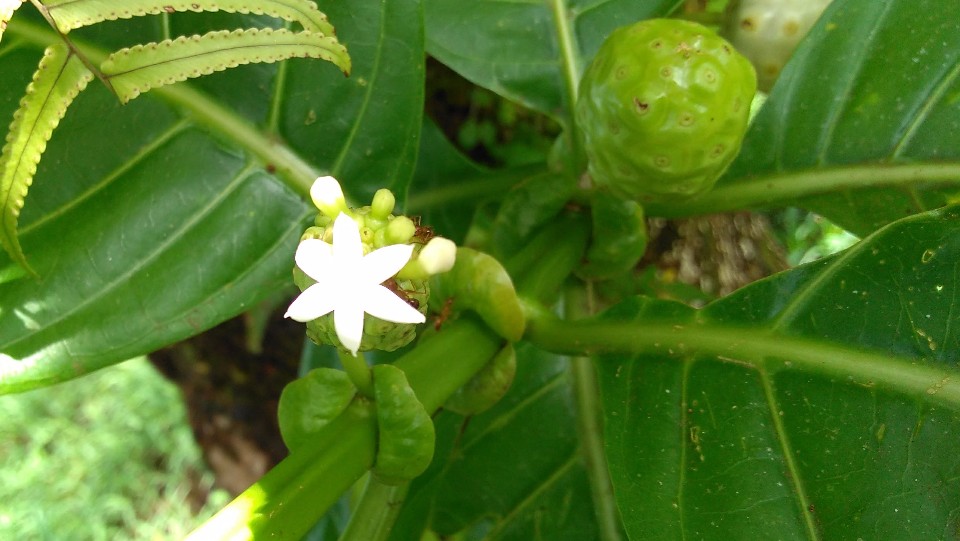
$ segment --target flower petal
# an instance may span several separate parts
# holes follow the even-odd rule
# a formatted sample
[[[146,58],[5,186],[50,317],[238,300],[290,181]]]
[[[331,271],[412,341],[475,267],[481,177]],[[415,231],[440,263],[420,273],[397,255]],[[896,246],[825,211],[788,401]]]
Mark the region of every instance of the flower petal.
[[[337,260],[337,265],[348,266],[359,261],[363,255],[363,249],[360,236],[359,228],[356,222],[347,214],[341,213],[337,217],[334,223],[333,232],[333,255]]]
[[[363,295],[363,307],[366,312],[383,320],[398,323],[425,323],[425,316],[394,293],[383,286],[378,285],[364,290]]]
[[[339,297],[331,287],[323,283],[319,283],[309,287],[300,294],[290,305],[284,316],[299,322],[307,322],[323,316],[332,311],[336,308]]]
[[[397,273],[409,260],[412,255],[413,245],[390,245],[376,250],[364,256],[362,267],[364,274],[363,281],[370,284],[380,284]]]
[[[332,246],[324,241],[317,239],[304,239],[298,246],[295,256],[296,265],[306,274],[318,282],[322,281],[329,272],[331,268],[332,260]]]
[[[351,303],[345,303],[337,307],[334,313],[334,324],[338,338],[343,345],[355,356],[360,345],[362,338],[364,318],[364,313],[358,298]]]

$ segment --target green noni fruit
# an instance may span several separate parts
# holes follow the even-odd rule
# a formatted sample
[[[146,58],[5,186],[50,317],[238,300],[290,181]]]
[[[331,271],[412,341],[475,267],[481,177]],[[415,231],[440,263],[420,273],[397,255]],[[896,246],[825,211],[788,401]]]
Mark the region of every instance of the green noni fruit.
[[[756,91],[756,78],[753,66],[726,41],[704,26],[688,21],[654,18],[617,29],[604,42],[581,80],[576,111],[589,161],[588,169],[596,185],[641,202],[694,195],[708,190],[737,154],[747,127],[751,101]]]
[[[762,91],[769,91],[799,42],[816,22],[831,0],[734,0],[728,5],[724,29],[724,33],[736,48],[752,62],[757,72],[758,86]]]

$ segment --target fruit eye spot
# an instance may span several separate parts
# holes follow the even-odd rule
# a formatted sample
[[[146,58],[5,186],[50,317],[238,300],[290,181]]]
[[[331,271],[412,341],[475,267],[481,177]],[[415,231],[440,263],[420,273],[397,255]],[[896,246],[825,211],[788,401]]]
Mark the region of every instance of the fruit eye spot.
[[[660,75],[664,78],[669,78],[671,77],[673,72],[671,68],[669,67],[663,67],[660,71]]]
[[[756,24],[752,19],[748,17],[741,20],[740,24],[741,28],[747,31],[751,31],[756,28]]]
[[[615,78],[618,80],[623,80],[627,75],[627,70],[626,66],[621,66],[619,67],[618,67],[615,73]]]
[[[653,50],[660,49],[663,45],[663,44],[662,40],[657,39],[653,41],[650,44],[651,49],[655,49]]]
[[[710,157],[714,159],[721,157],[724,153],[727,147],[722,143],[717,143],[713,148],[711,152]]]
[[[793,36],[797,34],[799,30],[799,23],[795,20],[791,20],[784,23],[782,31],[785,36]]]
[[[642,115],[646,114],[649,110],[650,105],[646,102],[640,100],[640,98],[634,97],[634,103],[637,109],[637,113]]]
[[[680,114],[678,121],[681,126],[688,127],[694,124],[695,117],[689,112],[685,112]]]
[[[669,158],[667,156],[659,155],[654,158],[654,165],[661,169],[665,169],[669,167],[671,163]]]

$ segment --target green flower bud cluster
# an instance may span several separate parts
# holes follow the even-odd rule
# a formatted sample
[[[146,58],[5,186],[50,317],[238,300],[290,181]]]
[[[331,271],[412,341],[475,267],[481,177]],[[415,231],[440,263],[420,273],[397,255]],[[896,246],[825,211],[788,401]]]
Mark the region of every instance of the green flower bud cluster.
[[[364,255],[383,247],[398,244],[412,244],[414,248],[413,255],[407,265],[395,276],[382,284],[423,314],[427,314],[430,291],[428,281],[429,275],[417,272],[419,255],[430,240],[410,217],[392,214],[395,206],[395,198],[390,190],[382,189],[376,192],[370,205],[351,209],[347,208],[342,196],[333,202],[314,199],[321,211],[315,219],[314,225],[305,230],[300,240],[317,239],[333,243],[333,224],[339,213],[346,213],[358,225]],[[412,323],[396,323],[383,320],[365,313],[362,338],[359,351],[379,350],[392,351],[409,344],[415,337],[417,325]],[[332,345],[344,351],[348,351],[338,339],[334,323],[334,313],[306,322],[307,336],[316,343]],[[294,266],[294,281],[301,291],[305,290],[316,282],[298,268]],[[413,268],[414,272],[408,272],[408,268]]]
[[[589,171],[595,183],[616,194],[641,202],[694,195],[709,189],[737,154],[746,130],[751,101],[756,91],[756,77],[751,63],[711,30],[696,23],[669,19],[652,19],[617,29],[605,41],[582,78],[576,111],[589,161]]]

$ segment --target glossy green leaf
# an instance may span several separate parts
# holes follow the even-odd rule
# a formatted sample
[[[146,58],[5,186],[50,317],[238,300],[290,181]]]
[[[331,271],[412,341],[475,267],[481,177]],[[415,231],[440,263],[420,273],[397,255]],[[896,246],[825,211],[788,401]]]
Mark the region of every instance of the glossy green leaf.
[[[436,124],[428,119],[424,123],[417,166],[407,203],[407,212],[416,215],[422,215],[424,224],[434,227],[437,233],[459,243],[463,241],[472,222],[477,208],[489,203],[496,203],[505,191],[531,177],[543,173],[545,165],[536,165],[506,170],[492,170],[477,164],[461,153],[444,135]]]
[[[321,72],[330,78],[331,68],[314,62],[292,64],[278,75],[284,91],[282,99],[274,100],[273,107],[276,112],[276,127],[292,150],[318,164],[323,171],[337,177],[350,197],[358,201],[369,201],[378,188],[388,187],[398,196],[398,207],[403,208],[405,195],[416,164],[423,110],[424,74],[422,11],[420,0],[362,1],[323,0],[318,4],[336,25],[339,41],[347,47],[353,61],[351,77],[332,84],[318,85],[316,81]]]
[[[586,0],[549,0],[529,2],[509,2],[494,0],[467,2],[453,2],[446,0],[425,0],[425,9],[428,52],[473,82],[512,100],[549,115],[564,117],[570,110],[582,70],[605,38],[613,29],[639,20],[668,14],[682,4],[682,0],[604,0],[599,2]]]
[[[126,48],[110,55],[100,66],[104,76],[123,104],[152,89],[249,63],[272,62],[293,58],[314,58],[332,62],[346,74],[350,73],[350,60],[346,50],[334,37],[308,32],[292,32],[282,29],[274,30],[268,28],[228,31],[215,31],[204,34]]]
[[[84,89],[93,76],[79,58],[64,45],[57,44],[48,47],[13,117],[0,158],[0,202],[2,214],[2,227],[0,231],[0,242],[8,254],[20,265],[32,272],[20,245],[17,230],[21,211],[29,189],[33,182],[37,166],[50,138],[76,96]]]
[[[405,188],[412,173],[422,110],[422,72],[400,57],[422,59],[418,3],[357,0],[346,10],[358,16],[332,17],[355,65],[348,80],[331,64],[301,58],[267,66],[248,66],[202,78],[201,93],[190,82],[163,87],[123,107],[99,84],[81,95],[50,141],[21,221],[21,241],[43,282],[23,278],[0,282],[0,392],[21,391],[65,380],[195,334],[241,312],[268,295],[291,284],[292,253],[306,220],[315,212],[307,201],[308,188],[320,171],[338,171],[350,196],[361,200],[383,185]],[[9,26],[0,53],[4,84],[0,85],[0,116],[10,117],[44,47],[60,39],[20,11]],[[174,35],[191,25],[237,20],[231,14],[200,14],[169,26]],[[92,35],[108,43],[125,37],[124,21]],[[75,42],[97,62],[106,56],[103,51],[76,38]],[[0,276],[14,267],[12,261],[0,257]],[[386,130],[383,123],[396,121],[406,129]],[[252,107],[252,95],[268,107]],[[160,40],[164,35],[143,35],[139,38]],[[403,24],[392,24],[402,14]]]
[[[540,228],[560,214],[576,190],[576,180],[573,176],[560,174],[554,171],[544,170],[537,170],[514,185],[510,191],[504,194],[502,202],[495,217],[492,237],[495,254],[503,259],[516,255],[519,250],[530,241],[533,234]]]
[[[100,0],[46,0],[43,4],[61,32],[66,33],[78,28],[102,22],[141,16],[180,12],[222,11],[233,13],[248,13],[271,16],[300,24],[304,30],[329,35],[334,35],[334,29],[323,13],[318,10],[316,4],[309,0],[191,0],[184,1],[162,0],[115,0],[111,2]]]
[[[568,362],[565,358],[543,353],[525,343],[517,346],[518,361],[516,380],[504,399],[491,409],[466,421],[462,416],[445,412],[436,417],[438,446],[435,460],[428,471],[414,482],[405,508],[391,537],[395,541],[420,539],[424,528],[448,536],[461,532],[469,539],[528,541],[532,539],[587,541],[599,539],[586,473],[582,465],[575,421],[575,407]]]
[[[900,217],[944,205],[960,192],[960,6],[953,0],[835,0],[789,62],[751,128],[740,155],[714,191],[676,207],[648,209],[655,213],[684,214],[758,206],[798,205],[819,212],[861,236]]]
[[[22,0],[3,0],[0,4],[0,38],[2,38],[4,30],[5,30],[8,23],[17,9],[22,4]]]
[[[956,536],[956,510],[960,502],[960,465],[954,449],[960,430],[960,337],[956,310],[960,296],[960,208],[923,214],[894,223],[837,256],[762,280],[699,311],[661,301],[630,300],[614,308],[595,326],[594,345],[607,351],[628,348],[639,354],[610,353],[597,358],[603,391],[608,460],[624,523],[632,539],[714,539],[723,541],[766,539],[946,539]]]

